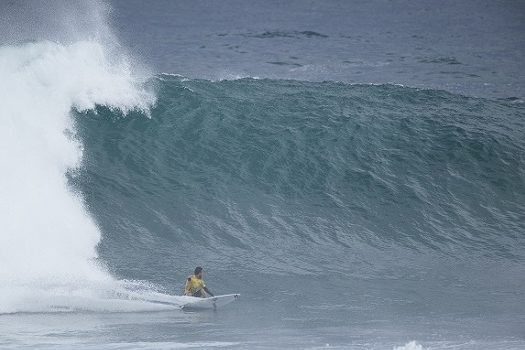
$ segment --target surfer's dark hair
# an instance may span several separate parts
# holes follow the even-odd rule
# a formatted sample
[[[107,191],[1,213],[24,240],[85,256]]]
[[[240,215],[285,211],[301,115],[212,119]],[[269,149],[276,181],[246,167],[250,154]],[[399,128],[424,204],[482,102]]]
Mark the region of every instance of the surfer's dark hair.
[[[196,267],[194,271],[194,275],[197,275],[202,272],[203,268],[199,266],[197,267]]]

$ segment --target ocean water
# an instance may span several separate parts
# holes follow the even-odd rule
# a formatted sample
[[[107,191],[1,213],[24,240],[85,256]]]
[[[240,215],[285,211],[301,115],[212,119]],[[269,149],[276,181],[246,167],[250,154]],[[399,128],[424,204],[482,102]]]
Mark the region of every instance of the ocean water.
[[[442,2],[438,4],[411,2],[160,2],[54,2],[45,6],[28,2],[2,4],[4,38],[0,47],[1,159],[0,206],[3,225],[0,234],[0,348],[11,349],[215,349],[525,349],[525,106],[523,102],[523,7],[518,3]],[[214,312],[188,312],[179,309],[184,281],[196,265],[204,266],[206,283],[215,294],[241,293],[240,300]]]

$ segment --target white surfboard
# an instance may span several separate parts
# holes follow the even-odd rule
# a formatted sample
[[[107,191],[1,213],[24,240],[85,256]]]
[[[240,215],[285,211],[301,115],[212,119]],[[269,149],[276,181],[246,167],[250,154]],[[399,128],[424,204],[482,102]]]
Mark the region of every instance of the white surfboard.
[[[227,295],[220,295],[212,297],[205,298],[191,297],[186,297],[182,308],[186,310],[213,309],[217,309],[215,308],[221,307],[234,301],[239,298],[240,294],[229,294]]]

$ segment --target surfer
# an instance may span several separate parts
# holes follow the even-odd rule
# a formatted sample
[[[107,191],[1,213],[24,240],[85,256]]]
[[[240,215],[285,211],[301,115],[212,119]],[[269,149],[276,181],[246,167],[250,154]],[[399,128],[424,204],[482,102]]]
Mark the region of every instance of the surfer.
[[[186,282],[184,295],[189,296],[205,298],[209,296],[214,296],[209,289],[208,290],[203,279],[203,268],[199,266],[195,268],[193,275],[188,277]]]

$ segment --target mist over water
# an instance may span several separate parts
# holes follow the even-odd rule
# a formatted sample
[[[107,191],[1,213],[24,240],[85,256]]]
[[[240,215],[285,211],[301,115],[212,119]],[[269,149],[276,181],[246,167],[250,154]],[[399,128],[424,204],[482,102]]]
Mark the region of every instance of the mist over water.
[[[156,101],[153,93],[141,87],[141,83],[132,73],[130,65],[125,56],[119,57],[94,38],[64,44],[50,41],[30,42],[1,46],[0,51],[0,75],[2,79],[1,105],[2,109],[1,147],[3,172],[1,181],[2,241],[0,252],[1,303],[0,312],[41,311],[105,308],[95,304],[97,299],[120,288],[114,278],[109,275],[102,261],[97,261],[97,246],[101,237],[100,231],[84,206],[81,193],[69,187],[65,174],[79,168],[82,159],[83,145],[76,135],[70,114],[72,109],[81,110],[91,109],[98,104],[123,111],[136,110],[146,111]],[[105,24],[95,20],[100,26]]]
[[[45,4],[36,4],[31,1],[22,1],[2,2],[0,6],[3,20],[0,24],[0,30],[2,34],[1,43],[6,44],[16,44],[27,41],[33,42],[44,41],[50,41],[68,44],[91,39],[108,44],[112,43],[114,47],[120,46],[108,22],[108,17],[111,12],[111,6],[103,1],[91,1],[87,2],[75,0],[69,1],[62,1],[58,0]],[[112,48],[106,46],[107,50]]]
[[[241,16],[245,7],[233,8],[228,1],[216,13],[230,13],[214,24],[208,17],[189,39],[178,44],[185,54],[173,55],[173,30],[165,21],[181,3],[170,3],[160,15],[155,4],[144,19],[144,29],[131,46],[128,25],[140,26],[136,3],[71,2],[37,3],[2,3],[0,62],[0,159],[3,167],[0,176],[0,347],[13,348],[220,348],[485,349],[519,349],[525,346],[524,272],[525,224],[525,108],[518,96],[498,83],[514,66],[494,79],[498,88],[486,95],[500,99],[470,97],[432,88],[436,86],[456,90],[435,80],[413,79],[399,72],[389,77],[404,77],[425,89],[390,84],[352,84],[342,70],[315,66],[324,56],[309,47],[314,40],[325,40],[325,47],[345,47],[329,26],[319,27],[314,17],[351,10],[341,3],[308,3],[310,10],[293,2],[283,12],[294,10],[303,16],[284,24],[277,15],[259,23],[223,22],[225,18]],[[241,300],[215,313],[182,312],[178,307],[184,280],[196,265],[204,265],[207,284],[216,294],[241,293]],[[263,66],[256,59],[238,60],[255,42],[273,42],[276,55],[292,49],[287,59],[266,57]],[[238,39],[227,73],[217,64],[222,58],[198,54],[190,48],[195,37],[220,57]],[[478,69],[459,57],[468,51],[436,61],[434,55],[423,56],[433,68],[446,64],[465,72]],[[476,77],[461,78],[455,77],[468,96],[481,94]],[[360,81],[375,83],[379,67],[367,59],[351,65],[371,68]],[[500,16],[515,20],[506,6],[489,23],[493,27]],[[191,53],[195,64],[173,61]],[[331,53],[338,60],[348,60],[339,49]],[[122,32],[117,35],[108,23],[111,18]],[[502,26],[504,33],[514,33],[518,26]],[[159,35],[150,48],[143,38]],[[356,4],[352,10],[369,11],[368,5]],[[254,4],[251,11],[274,11]],[[131,48],[119,45],[120,34]],[[152,30],[150,19],[155,17],[159,24]],[[311,53],[311,67],[302,53]],[[160,67],[171,72],[151,74]]]

